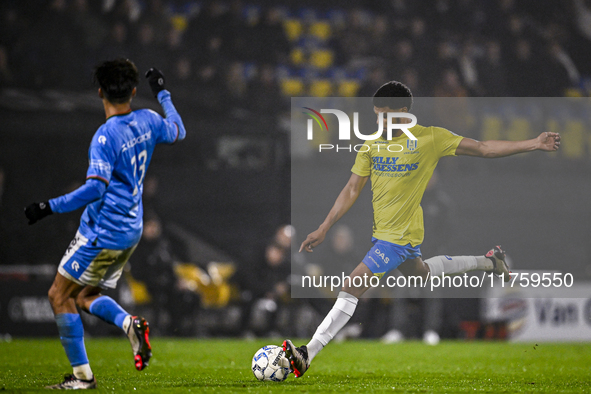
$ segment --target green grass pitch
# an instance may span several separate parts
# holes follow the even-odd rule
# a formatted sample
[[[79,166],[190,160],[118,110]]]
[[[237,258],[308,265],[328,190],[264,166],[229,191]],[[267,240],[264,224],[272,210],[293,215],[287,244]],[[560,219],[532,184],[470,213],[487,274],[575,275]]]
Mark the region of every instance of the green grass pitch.
[[[99,392],[183,393],[194,392],[308,393],[337,392],[521,392],[576,393],[591,392],[591,346],[587,344],[515,344],[495,342],[468,342],[444,341],[437,346],[428,346],[418,341],[386,346],[376,341],[355,341],[331,344],[318,355],[307,374],[298,380],[291,375],[282,383],[256,381],[250,369],[251,359],[257,349],[266,344],[279,344],[279,340],[203,340],[153,338],[154,357],[145,371],[139,372],[134,369],[129,344],[125,338],[117,339],[87,339],[87,349],[93,370],[98,380]],[[0,342],[0,392],[26,392],[41,391],[44,386],[58,382],[64,374],[71,371],[58,339],[21,339],[10,342]]]

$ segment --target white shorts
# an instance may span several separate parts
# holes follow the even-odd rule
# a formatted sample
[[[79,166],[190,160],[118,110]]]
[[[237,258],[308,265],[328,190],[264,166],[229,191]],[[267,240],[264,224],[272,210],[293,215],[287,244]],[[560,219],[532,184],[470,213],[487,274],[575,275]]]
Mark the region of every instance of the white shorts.
[[[93,245],[78,231],[75,237],[71,242],[66,251],[59,265],[58,271],[61,275],[74,282],[81,285],[105,288],[114,288],[122,273],[124,267],[138,244],[124,250],[116,250],[104,249]]]

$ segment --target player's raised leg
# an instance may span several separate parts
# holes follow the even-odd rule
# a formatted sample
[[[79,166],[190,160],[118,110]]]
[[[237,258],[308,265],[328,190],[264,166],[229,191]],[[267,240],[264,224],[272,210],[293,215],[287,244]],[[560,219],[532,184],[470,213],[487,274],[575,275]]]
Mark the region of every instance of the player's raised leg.
[[[73,369],[73,373],[66,376],[64,381],[58,384],[46,387],[52,389],[89,389],[97,387],[96,380],[91,370],[86,352],[84,341],[84,332],[82,322],[75,303],[74,298],[81,291],[82,286],[66,278],[58,272],[48,294],[49,300],[55,315],[55,318],[62,345]]]
[[[141,370],[147,367],[152,356],[151,347],[149,340],[149,323],[142,316],[133,316],[125,310],[111,297],[101,294],[102,288],[98,286],[87,286],[77,295],[76,302],[81,309],[100,318],[104,321],[120,328],[127,335],[131,345],[136,369]],[[102,287],[111,288],[115,286],[125,265],[135,248],[135,246],[122,251],[102,250],[94,260],[99,267],[106,259],[111,261],[100,282]]]
[[[467,272],[479,270],[487,272],[491,272],[502,278],[506,282],[510,280],[510,273],[509,268],[505,260],[505,253],[500,246],[496,246],[482,256],[436,256],[423,261],[429,268],[430,276],[455,275],[460,275]],[[400,266],[400,270],[405,274],[403,271],[404,267]]]
[[[149,323],[142,316],[133,316],[126,311],[114,300],[111,297],[100,294],[101,288],[86,286],[80,293],[76,300],[77,303],[81,309],[100,318],[104,321],[120,328],[126,333],[130,342],[134,356],[134,361],[136,369],[141,370],[148,366],[150,359],[152,355],[149,340]]]

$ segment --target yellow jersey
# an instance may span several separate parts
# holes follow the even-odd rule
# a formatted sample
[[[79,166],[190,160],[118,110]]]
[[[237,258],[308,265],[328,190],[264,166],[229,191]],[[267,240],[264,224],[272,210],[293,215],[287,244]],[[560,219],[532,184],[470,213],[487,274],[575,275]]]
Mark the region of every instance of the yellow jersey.
[[[393,137],[390,141],[382,137],[375,140],[368,140],[360,147],[351,171],[360,176],[370,176],[372,193],[373,215],[373,237],[385,241],[400,245],[410,244],[414,247],[423,243],[424,234],[423,213],[420,203],[427,185],[440,158],[446,156],[455,156],[456,149],[463,138],[443,128],[416,125],[408,130],[418,139],[410,140],[404,133],[399,137]]]

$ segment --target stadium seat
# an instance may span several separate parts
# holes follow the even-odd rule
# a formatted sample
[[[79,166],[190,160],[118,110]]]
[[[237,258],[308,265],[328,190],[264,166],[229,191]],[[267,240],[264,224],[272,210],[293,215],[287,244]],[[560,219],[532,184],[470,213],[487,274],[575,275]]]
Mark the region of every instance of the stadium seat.
[[[309,34],[323,41],[325,41],[330,38],[331,34],[331,27],[329,23],[325,21],[320,21],[313,23],[309,28]]]
[[[232,287],[228,281],[235,271],[235,267],[230,263],[216,263],[212,262],[207,265],[207,270],[190,263],[180,263],[175,265],[174,270],[176,275],[186,288],[192,289],[195,292],[200,295],[201,305],[205,308],[221,308],[227,306],[232,297]]]
[[[565,90],[564,95],[566,97],[584,97],[584,93],[581,89],[577,88],[569,88]]]
[[[309,88],[309,92],[310,96],[317,97],[326,97],[331,95],[333,90],[332,84],[329,80],[324,79],[320,80],[316,80],[312,82]]]
[[[283,24],[285,32],[287,36],[290,41],[295,41],[299,39],[303,31],[303,27],[301,21],[294,19],[286,19]]]
[[[171,24],[175,30],[182,32],[186,30],[188,26],[188,21],[186,15],[177,14],[171,17]]]
[[[481,130],[482,130],[480,139],[485,140],[497,140],[502,139],[501,132],[503,129],[503,120],[499,116],[492,114],[487,114],[483,116]]]
[[[292,64],[298,66],[304,64],[306,60],[305,55],[303,49],[299,47],[294,47],[290,53],[290,59]]]
[[[304,7],[299,9],[298,9],[295,14],[301,20],[306,24],[310,24],[317,20],[319,17],[319,12],[314,8],[308,7]]]
[[[302,80],[298,78],[286,78],[280,81],[282,95],[289,97],[296,96],[301,96],[304,91],[304,85]]]
[[[586,135],[585,124],[579,119],[570,119],[565,122],[564,128],[561,132],[562,138],[561,150],[563,155],[571,159],[580,159],[584,157],[585,153],[585,133]]]
[[[338,29],[345,28],[347,24],[347,13],[345,10],[339,9],[330,9],[332,10],[328,11],[326,15],[330,22],[334,27]]]
[[[337,93],[339,97],[354,97],[356,96],[360,86],[359,82],[355,80],[341,80],[338,85],[338,91]]]
[[[531,138],[532,134],[532,125],[530,120],[524,117],[519,116],[512,119],[510,121],[507,128],[507,139],[513,141],[518,141],[527,139]]]
[[[132,276],[129,271],[124,272],[124,277],[128,284],[132,299],[135,305],[143,305],[152,302],[152,298],[145,283],[137,280]]]
[[[332,51],[325,49],[315,50],[311,53],[309,61],[310,65],[317,68],[322,69],[326,69],[332,66],[334,58]]]

